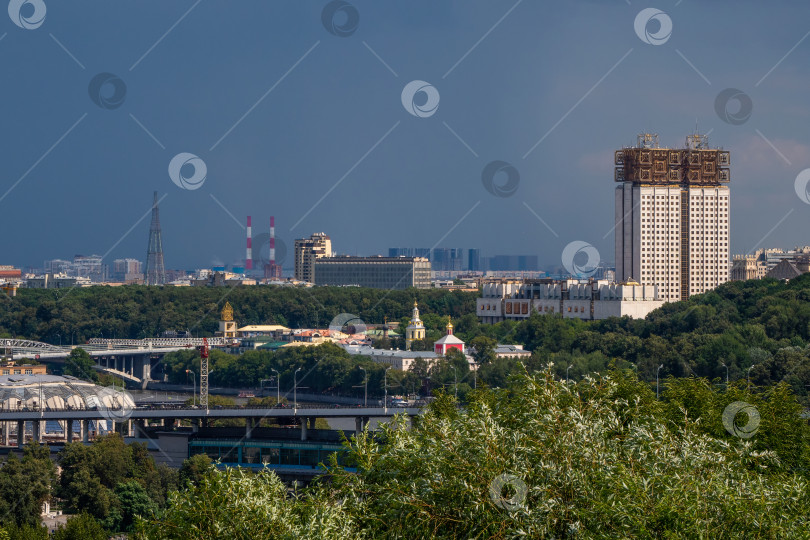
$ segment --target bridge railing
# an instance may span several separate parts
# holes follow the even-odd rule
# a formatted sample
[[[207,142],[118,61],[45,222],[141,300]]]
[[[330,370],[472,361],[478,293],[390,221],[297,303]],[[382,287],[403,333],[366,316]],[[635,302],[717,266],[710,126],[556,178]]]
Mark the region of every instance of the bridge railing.
[[[87,341],[92,345],[110,345],[114,346],[125,345],[148,347],[165,346],[202,346],[204,338],[157,338],[135,339],[109,339],[93,338]],[[224,346],[228,344],[231,339],[220,337],[205,338],[210,346]]]

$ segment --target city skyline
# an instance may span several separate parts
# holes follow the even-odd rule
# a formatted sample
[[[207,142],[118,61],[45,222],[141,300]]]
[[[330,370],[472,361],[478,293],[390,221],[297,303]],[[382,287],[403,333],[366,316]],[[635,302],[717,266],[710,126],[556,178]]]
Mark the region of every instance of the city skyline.
[[[61,253],[101,253],[107,263],[122,257],[144,258],[152,190],[160,193],[166,268],[198,268],[232,264],[244,258],[244,216],[253,215],[255,235],[266,231],[269,216],[276,215],[278,241],[291,250],[294,240],[325,229],[344,253],[383,254],[392,246],[471,246],[487,254],[537,254],[541,268],[558,263],[565,247],[578,240],[594,245],[605,262],[612,262],[612,151],[644,131],[658,132],[664,146],[677,145],[698,126],[712,144],[733,151],[734,191],[731,200],[731,253],[747,253],[765,245],[803,246],[809,210],[795,180],[810,163],[803,90],[808,76],[801,71],[810,53],[800,21],[810,6],[771,6],[766,12],[752,2],[737,3],[732,11],[721,5],[659,5],[672,24],[672,34],[657,38],[655,22],[635,27],[643,5],[584,2],[548,9],[529,3],[350,3],[360,16],[356,29],[340,31],[324,26],[323,3],[256,5],[248,21],[224,6],[189,3],[99,7],[83,1],[67,7],[50,3],[42,26],[26,30],[5,16],[0,23],[0,59],[9,71],[7,129],[16,136],[4,139],[5,173],[0,180],[0,228],[27,232],[5,238],[4,262],[28,267]],[[272,21],[284,20],[272,33],[258,31]],[[289,252],[283,266],[293,267]]]

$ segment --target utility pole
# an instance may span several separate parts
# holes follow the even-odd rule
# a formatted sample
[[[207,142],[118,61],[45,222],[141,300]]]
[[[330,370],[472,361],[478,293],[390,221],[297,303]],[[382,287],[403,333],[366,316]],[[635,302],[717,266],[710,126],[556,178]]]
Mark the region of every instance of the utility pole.
[[[388,405],[387,398],[387,371],[393,366],[389,366],[385,368],[384,373],[384,411],[388,412],[387,411],[387,403]]]
[[[453,368],[454,372],[454,394],[456,402],[457,402],[457,370],[455,366],[450,366]]]
[[[187,369],[186,372],[188,375],[189,373],[192,375],[193,387],[193,405],[196,405],[196,377],[195,373],[191,370]]]
[[[204,407],[208,412],[208,398],[209,390],[208,379],[209,371],[208,366],[209,350],[207,338],[203,337],[203,345],[200,353],[201,363],[200,401],[200,405]]]
[[[294,371],[294,410],[298,411],[297,410],[297,373],[303,369],[304,368],[300,367]]]
[[[277,397],[277,405],[280,405],[280,377],[279,372],[275,369],[271,368],[271,371],[275,372],[276,376]]]
[[[367,407],[367,388],[368,378],[366,369],[360,365],[360,369],[364,372],[364,407]]]
[[[659,396],[659,374],[661,369],[663,368],[663,364],[660,364],[657,370],[656,377],[656,397],[658,400]]]
[[[722,365],[726,370],[726,389],[728,389],[729,377],[729,370],[727,365],[723,362]]]

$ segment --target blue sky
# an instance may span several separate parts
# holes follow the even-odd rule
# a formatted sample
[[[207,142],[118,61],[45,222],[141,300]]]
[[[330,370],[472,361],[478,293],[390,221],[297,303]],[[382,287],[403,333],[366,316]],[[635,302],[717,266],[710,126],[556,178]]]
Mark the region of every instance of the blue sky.
[[[47,8],[41,26],[25,30],[0,13],[2,140],[0,147],[0,225],[3,263],[40,266],[44,258],[68,258],[78,253],[145,259],[152,191],[159,191],[166,265],[170,268],[198,268],[243,257],[245,215],[253,215],[254,235],[266,232],[270,215],[276,215],[277,236],[286,244],[317,231],[327,231],[339,253],[385,253],[390,246],[480,247],[485,254],[537,253],[542,264],[559,264],[563,248],[575,239],[592,243],[609,263],[613,258],[613,150],[634,142],[637,132],[656,131],[664,145],[678,145],[696,126],[732,154],[731,252],[809,244],[810,207],[793,190],[797,174],[810,166],[810,37],[810,4],[802,2],[637,1],[353,1],[333,19],[339,29],[354,8],[360,21],[344,38],[328,32],[321,19],[327,1],[41,1]],[[635,15],[648,6],[661,10],[672,22],[672,35],[661,45],[646,44],[634,31]],[[200,157],[208,174],[197,190],[181,189],[169,178],[169,161],[183,151]],[[723,121],[715,111],[715,97],[729,87],[751,96],[752,116],[738,126]],[[485,189],[480,174],[495,159],[512,165],[521,178],[513,195],[499,198]],[[432,85],[439,96],[438,108],[420,117],[409,113],[402,104],[402,89],[415,79]],[[127,87],[123,99],[106,109],[91,101],[87,86],[98,73],[113,73]],[[37,26],[35,4],[21,6],[29,26]],[[658,23],[652,20],[646,28],[655,35]]]

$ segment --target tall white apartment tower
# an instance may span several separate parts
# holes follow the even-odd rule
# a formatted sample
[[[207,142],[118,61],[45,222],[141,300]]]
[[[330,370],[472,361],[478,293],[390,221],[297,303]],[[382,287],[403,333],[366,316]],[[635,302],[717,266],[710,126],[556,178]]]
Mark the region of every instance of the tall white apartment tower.
[[[684,300],[690,296],[708,291],[729,279],[729,205],[730,155],[728,151],[708,148],[708,137],[696,134],[687,137],[684,149],[660,148],[657,134],[638,135],[637,146],[615,151],[615,181],[619,183],[615,192],[615,245],[616,281],[623,282],[633,280],[645,285],[656,285],[661,298],[670,301]]]

